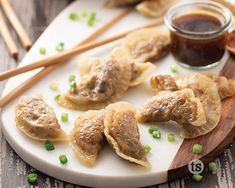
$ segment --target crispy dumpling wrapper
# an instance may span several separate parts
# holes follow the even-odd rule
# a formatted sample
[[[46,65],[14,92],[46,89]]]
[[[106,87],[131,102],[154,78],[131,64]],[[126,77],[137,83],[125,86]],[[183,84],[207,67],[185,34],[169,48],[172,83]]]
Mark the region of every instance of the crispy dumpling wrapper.
[[[201,126],[206,123],[206,118],[202,103],[199,99],[194,96],[192,89],[185,89],[181,90],[172,92],[168,91],[162,91],[157,95],[148,100],[138,112],[137,117],[138,121],[142,123],[149,122],[165,122],[171,120],[178,122],[180,124],[188,124],[194,126]]]
[[[171,5],[172,6],[175,2],[176,4],[177,0],[144,0],[136,6],[136,8],[142,15],[150,17],[158,17],[164,15],[165,13]]]
[[[16,107],[16,126],[25,134],[29,137],[35,140],[42,141],[46,140],[57,141],[66,141],[68,137],[67,137],[66,133],[62,130],[59,124],[55,114],[52,108],[48,106],[42,98],[41,96],[35,96],[31,97],[27,96],[22,96],[19,100]]]
[[[70,134],[70,144],[76,155],[82,163],[88,166],[93,166],[95,163],[97,159],[98,155],[101,150],[103,146],[105,141],[104,134],[104,118],[105,112],[104,110],[96,111],[90,110],[83,114],[78,117],[75,121],[75,125],[73,129]]]
[[[129,86],[131,87],[136,86],[144,82],[147,78],[148,77],[155,71],[156,67],[156,66],[151,63],[148,62],[143,64],[137,63],[133,63],[132,66],[132,76],[131,81]]]
[[[141,165],[147,168],[150,168],[150,163],[148,162],[144,148],[140,141],[140,136],[135,116],[135,109],[125,102],[120,102],[109,105],[106,109],[106,113],[104,121],[104,133],[108,141],[113,148],[120,157],[131,162]]]
[[[119,99],[127,90],[130,84],[131,79],[132,75],[131,67],[131,63],[129,63],[129,58],[125,54],[122,49],[116,48],[108,59],[102,59],[96,60],[95,66],[81,68],[83,73],[89,71],[89,74],[84,74],[81,81],[75,89],[71,89],[58,99],[58,103],[62,106],[69,109],[80,110],[96,109],[100,109],[105,106]]]
[[[229,95],[224,88],[219,86],[220,84],[215,82],[215,78],[211,80],[212,75],[208,76],[210,74],[205,75],[201,73],[195,73],[197,72],[185,75],[181,75],[174,77],[168,78],[171,76],[164,76],[160,75],[156,77],[151,79],[151,85],[158,93],[160,89],[165,90],[169,90],[174,91],[178,89],[179,90],[186,88],[192,89],[196,97],[202,102],[206,117],[206,123],[200,127],[190,126],[186,124],[182,126],[181,132],[181,136],[185,138],[194,138],[206,134],[211,131],[217,126],[220,119],[221,111],[221,99],[219,94],[220,92],[222,98]],[[220,79],[224,80],[225,78],[221,77]],[[164,78],[167,81],[164,84]],[[217,80],[219,76],[216,78]]]
[[[155,60],[160,58],[164,56],[169,52],[170,42],[169,30],[165,29],[162,29],[149,28],[145,29],[142,29],[132,32],[125,37],[122,42],[121,46],[127,54],[128,56],[133,62],[138,63],[144,63],[147,61]]]

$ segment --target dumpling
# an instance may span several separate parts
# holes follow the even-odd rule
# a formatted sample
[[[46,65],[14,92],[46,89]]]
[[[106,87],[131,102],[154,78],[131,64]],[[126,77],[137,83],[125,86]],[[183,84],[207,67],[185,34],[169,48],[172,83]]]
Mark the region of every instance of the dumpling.
[[[185,138],[192,138],[200,136],[206,134],[214,129],[217,125],[220,119],[221,111],[221,101],[218,88],[216,83],[209,77],[203,74],[197,72],[185,75],[179,75],[173,78],[174,79],[169,79],[169,75],[167,78],[167,84],[164,84],[164,76],[157,76],[151,79],[151,86],[159,91],[161,87],[163,90],[168,89],[172,90],[188,88],[192,89],[196,97],[202,102],[206,117],[206,123],[199,127],[191,126],[184,124],[181,130],[181,136]],[[174,87],[165,87],[166,85],[170,85]],[[175,83],[168,84],[172,81]]]
[[[206,119],[204,110],[202,104],[199,99],[194,96],[192,89],[185,89],[177,91],[172,92],[168,91],[162,92],[148,100],[139,111],[137,115],[138,121],[142,123],[149,122],[163,122],[171,120],[178,122],[180,124],[189,124],[195,126],[200,126],[206,123]]]
[[[120,157],[131,162],[136,163],[145,167],[149,169],[150,165],[146,157],[146,153],[143,146],[140,141],[140,136],[135,116],[135,110],[128,103],[124,102],[120,102],[109,105],[106,109],[106,113],[104,121],[104,133],[108,141],[113,148]]]
[[[70,134],[70,144],[75,153],[82,163],[83,163],[88,166],[92,166],[95,164],[97,157],[103,146],[105,141],[104,134],[104,120],[105,110],[95,111],[90,110],[85,113],[81,115],[76,119],[74,128],[73,129]]]
[[[133,32],[127,35],[123,40],[121,46],[127,54],[130,59],[134,62],[139,63],[145,63],[146,61],[155,60],[160,58],[166,55],[169,51],[170,44],[170,40],[169,31],[166,29],[162,29],[148,28],[146,29],[141,29]]]
[[[232,80],[228,79],[225,77],[217,75],[211,72],[202,72],[202,74],[203,74],[210,78],[216,83],[220,96],[221,99],[223,99],[234,95],[235,93],[235,80]]]
[[[111,8],[119,6],[132,5],[137,3],[141,1],[142,0],[108,0],[105,5],[107,7]]]
[[[82,77],[81,82],[75,87],[77,88],[72,88],[62,96],[60,98],[58,101],[59,104],[64,107],[70,109],[81,110],[96,109],[100,109],[108,104],[113,102],[120,98],[127,90],[130,84],[132,75],[132,70],[131,64],[125,54],[122,49],[118,48],[112,52],[111,56],[107,59],[102,59],[96,60],[95,65],[88,68],[83,67],[82,69],[84,74]],[[89,74],[85,74],[86,71],[90,71]]]
[[[136,7],[137,10],[142,14],[149,17],[158,17],[164,15],[165,13],[168,9],[171,6],[175,3],[176,3],[177,0],[144,0],[143,2],[139,3]]]
[[[63,141],[67,140],[67,136],[63,130],[61,129],[56,117],[56,116],[52,108],[48,106],[42,98],[41,96],[32,96],[34,97],[26,96],[22,96],[19,100],[16,107],[16,126],[25,134],[29,137],[35,140],[40,140]]]
[[[151,63],[148,62],[143,64],[137,63],[132,63],[132,76],[131,81],[129,86],[131,87],[136,86],[144,82],[148,76],[149,76],[155,71],[156,67],[156,66]]]

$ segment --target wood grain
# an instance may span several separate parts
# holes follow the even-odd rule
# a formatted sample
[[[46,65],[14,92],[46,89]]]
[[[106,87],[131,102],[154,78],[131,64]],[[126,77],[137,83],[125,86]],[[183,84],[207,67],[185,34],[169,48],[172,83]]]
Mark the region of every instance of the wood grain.
[[[71,184],[55,179],[37,171],[38,177],[38,183],[32,187],[27,183],[26,176],[28,171],[33,170],[33,168],[26,164],[11,148],[7,143],[4,137],[0,133],[1,149],[1,187],[4,188],[72,188],[79,188],[82,186]],[[46,27],[59,12],[72,1],[68,0],[12,0],[12,5],[13,5],[17,15],[19,15],[21,21],[32,39],[36,40]],[[235,142],[232,143],[215,161],[219,167],[217,174],[213,175],[206,170],[203,174],[203,181],[199,183],[193,181],[191,177],[181,178],[175,181],[156,186],[151,186],[151,188],[199,188],[233,188],[235,185]],[[0,57],[1,61],[0,72],[16,66],[18,62],[16,62],[8,55],[6,46],[0,38]],[[20,59],[24,56],[25,52],[24,49],[20,49]],[[0,91],[2,91],[5,82],[0,82]],[[12,32],[15,41],[18,37]]]
[[[223,151],[228,144],[232,142],[235,136],[235,96],[226,99],[222,101],[222,109],[221,118],[219,123],[217,127],[211,132],[203,136],[193,139],[186,139],[184,140],[175,157],[171,164],[170,168],[168,172],[168,179],[171,180],[181,177],[184,175],[189,173],[187,166],[191,160],[196,159],[201,159],[206,165],[210,162]],[[235,79],[235,59],[231,56],[230,58],[221,71],[220,74],[221,75],[231,79]],[[203,147],[203,152],[200,154],[195,154],[191,151],[194,144],[201,144]]]

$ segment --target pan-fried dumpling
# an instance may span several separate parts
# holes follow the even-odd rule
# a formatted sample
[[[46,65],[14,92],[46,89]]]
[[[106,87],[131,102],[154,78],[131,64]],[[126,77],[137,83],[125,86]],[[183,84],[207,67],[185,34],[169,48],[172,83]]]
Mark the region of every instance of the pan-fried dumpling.
[[[95,111],[90,110],[83,114],[78,117],[75,122],[75,126],[72,131],[70,135],[70,144],[75,153],[80,160],[82,162],[86,165],[89,166],[93,166],[95,163],[98,155],[101,150],[103,145],[105,141],[104,134],[104,120],[105,110]]]
[[[163,122],[171,120],[178,122],[180,124],[187,124],[195,126],[200,126],[206,123],[206,119],[204,110],[202,104],[199,99],[194,96],[192,89],[185,89],[181,90],[172,92],[168,91],[164,91],[153,97],[148,101],[146,102],[138,113],[137,117],[139,122],[143,123],[148,122]]]
[[[111,8],[119,6],[132,5],[137,3],[141,1],[142,0],[108,0],[105,5],[106,7]]]
[[[132,63],[132,75],[131,82],[129,86],[132,87],[140,84],[144,82],[148,76],[149,76],[155,71],[156,67],[156,66],[151,63],[148,62],[143,64],[137,63]]]
[[[59,104],[64,107],[69,109],[82,110],[95,109],[99,109],[116,100],[120,98],[127,90],[129,86],[132,77],[131,64],[122,49],[118,48],[112,52],[111,56],[107,59],[99,59],[99,61],[94,67],[92,66],[89,74],[84,74],[80,83],[75,87],[77,88],[72,88],[62,96],[60,98],[58,101]],[[85,68],[82,70],[90,70]]]
[[[137,10],[142,14],[149,17],[158,17],[164,15],[164,14],[168,9],[171,6],[175,3],[176,3],[177,0],[144,0],[143,2],[139,3],[136,7]]]
[[[235,80],[229,79],[228,79],[225,77],[217,75],[211,72],[203,72],[202,74],[206,75],[207,76],[213,80],[216,84],[220,95],[220,98],[223,99],[234,95],[235,93]]]
[[[214,129],[217,125],[220,119],[221,107],[221,101],[218,89],[216,84],[212,79],[205,75],[200,73],[194,73],[189,74],[177,76],[170,80],[173,82],[175,81],[175,83],[170,85],[176,85],[179,90],[186,88],[188,88],[192,89],[196,97],[202,102],[206,117],[206,123],[203,125],[199,127],[192,126],[186,125],[188,124],[183,125],[181,132],[181,136],[185,138],[192,138],[200,136],[206,134]],[[164,85],[164,76],[156,76],[159,78],[152,78],[152,81],[151,86],[159,91],[160,88],[164,89],[170,88],[170,89],[175,91],[176,87],[165,87]],[[170,79],[168,77],[167,81],[168,83]],[[160,87],[159,84],[163,84]],[[165,84],[165,85],[169,85],[170,84]]]
[[[41,96],[36,96],[32,97],[26,96],[22,96],[17,104],[16,109],[16,126],[25,134],[29,137],[35,140],[40,140],[63,141],[67,140],[67,136],[63,130],[61,129],[56,117],[56,116],[52,108],[48,106],[42,98]]]
[[[149,169],[150,165],[146,157],[146,153],[143,146],[140,141],[140,136],[138,128],[135,117],[135,110],[128,103],[124,102],[115,103],[110,105],[106,108],[106,113],[104,123],[104,128],[105,126],[104,132],[107,139],[110,144],[114,149],[119,156],[131,162],[136,163],[145,167]]]
[[[89,57],[82,57],[79,61],[78,66],[78,70],[80,74],[81,78],[82,77],[87,74],[88,74],[93,71],[94,71],[95,67],[100,65],[101,64],[100,59],[101,58]]]
[[[133,32],[129,34],[123,39],[121,47],[122,47],[129,57],[134,62],[141,63],[145,63],[146,61],[159,59],[165,55],[169,52],[170,42],[169,30],[165,29],[158,30],[154,28],[148,28],[146,29],[141,29]]]

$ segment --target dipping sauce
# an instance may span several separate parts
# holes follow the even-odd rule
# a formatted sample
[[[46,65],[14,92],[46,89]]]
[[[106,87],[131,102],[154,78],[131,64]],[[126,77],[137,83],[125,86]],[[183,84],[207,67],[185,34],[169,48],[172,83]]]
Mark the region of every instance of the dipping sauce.
[[[227,33],[224,33],[214,38],[204,39],[201,40],[199,39],[188,38],[180,35],[174,32],[171,32],[171,51],[175,58],[179,61],[188,65],[193,66],[205,66],[214,63],[218,61],[223,57],[225,50],[226,39]],[[219,30],[222,26],[222,22],[215,17],[207,14],[192,13],[194,14],[189,14],[178,17],[173,20],[173,24],[177,27],[185,31],[202,33],[207,32]]]
[[[165,16],[165,23],[170,30],[171,42],[171,51],[174,57],[178,60],[180,64],[188,68],[203,69],[209,68],[218,64],[222,58],[225,52],[225,48],[228,31],[232,24],[232,15],[230,11],[226,8],[220,4],[212,1],[195,1],[193,2],[179,3],[170,8]]]

